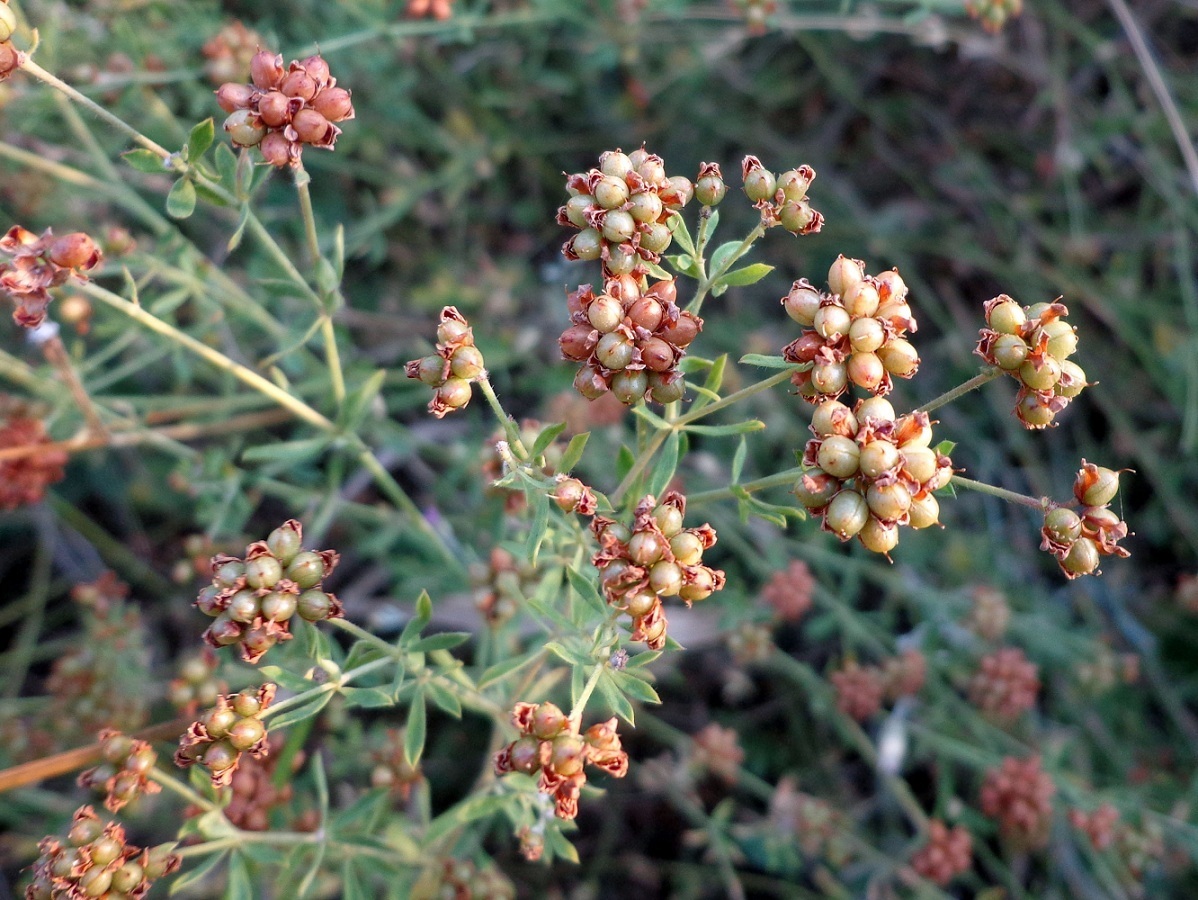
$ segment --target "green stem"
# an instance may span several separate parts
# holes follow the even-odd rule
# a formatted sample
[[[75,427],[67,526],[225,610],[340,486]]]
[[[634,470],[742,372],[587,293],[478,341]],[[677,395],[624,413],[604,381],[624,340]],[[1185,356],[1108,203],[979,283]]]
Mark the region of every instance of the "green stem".
[[[574,704],[569,716],[570,720],[579,725],[587,702],[595,689],[599,679],[607,666],[606,661],[596,665],[577,700]]]
[[[308,703],[323,694],[334,692],[367,674],[396,663],[394,655],[374,660],[343,673],[338,679],[302,692],[268,708],[259,715],[260,719],[265,720],[285,710]]]
[[[795,467],[778,473],[725,488],[702,492],[688,495],[687,504],[689,508],[705,503],[730,498],[734,496],[732,488],[736,487],[750,493],[771,488],[792,485],[795,481],[804,471],[802,467]]]
[[[701,281],[696,291],[696,295],[688,306],[688,310],[696,315],[700,312],[703,301],[712,287],[751,247],[765,232],[765,223],[760,223],[749,233],[728,259],[723,262],[719,268]],[[702,253],[704,248],[697,247],[698,252]]]
[[[24,71],[46,84],[56,89],[106,122],[130,137],[137,143],[164,159],[170,159],[171,153],[86,96],[70,85],[55,76],[27,57],[21,66]]]
[[[954,474],[950,484],[959,486],[1041,511],[1046,511],[1050,506],[1049,498],[1037,498],[1017,493],[1012,491]]]
[[[157,768],[152,768],[148,774],[149,779],[184,799],[188,802],[207,811],[218,810],[219,806],[211,800],[201,795],[190,787],[169,774]]]
[[[476,382],[480,388],[490,408],[504,430],[509,444],[522,460],[527,460],[528,456],[527,449],[523,446],[517,426],[512,418],[503,408],[489,380],[489,373],[484,371]]]
[[[977,375],[958,386],[948,391],[913,411],[929,413],[940,407],[945,405],[979,387],[1001,376],[1004,372],[1000,367],[986,367]]]

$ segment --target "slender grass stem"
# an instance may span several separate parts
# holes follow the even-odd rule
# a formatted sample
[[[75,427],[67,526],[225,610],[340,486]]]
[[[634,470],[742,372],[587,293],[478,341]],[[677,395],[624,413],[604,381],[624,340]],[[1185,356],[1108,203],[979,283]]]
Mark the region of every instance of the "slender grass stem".
[[[951,484],[996,497],[1014,503],[1026,506],[1041,511],[1047,510],[1051,505],[1048,498],[1037,498],[1017,493],[1009,490],[970,479],[963,476],[954,474]]]
[[[914,412],[922,412],[929,413],[947,404],[997,378],[1003,374],[1003,370],[998,367],[987,367],[974,377],[917,408]]]
[[[578,698],[574,704],[569,715],[570,720],[577,725],[581,722],[581,718],[587,703],[596,687],[599,680],[607,666],[606,661],[596,665]]]

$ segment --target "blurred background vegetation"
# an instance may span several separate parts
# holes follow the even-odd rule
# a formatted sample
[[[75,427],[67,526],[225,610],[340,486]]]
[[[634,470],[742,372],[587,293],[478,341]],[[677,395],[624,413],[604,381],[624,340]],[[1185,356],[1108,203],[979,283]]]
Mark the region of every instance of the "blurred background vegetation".
[[[685,737],[713,721],[737,730],[747,772],[769,787],[787,774],[849,816],[865,842],[900,857],[907,839],[863,756],[826,717],[828,703],[773,666],[751,666],[725,640],[771,618],[760,587],[795,558],[821,577],[815,613],[772,632],[779,647],[819,672],[848,655],[867,658],[909,631],[939,672],[915,718],[903,774],[929,810],[955,796],[975,806],[977,777],[943,762],[953,755],[934,735],[955,733],[988,761],[1027,745],[1130,817],[1160,814],[1173,858],[1147,872],[1147,896],[1192,896],[1198,723],[1198,604],[1175,596],[1179,577],[1198,568],[1198,173],[1189,139],[1198,123],[1198,4],[1183,0],[1027,0],[1023,14],[989,34],[953,0],[779,2],[760,34],[747,28],[743,7],[681,0],[456,0],[450,20],[409,19],[396,1],[252,3],[30,0],[15,6],[41,33],[37,60],[171,149],[216,108],[211,89],[246,72],[204,45],[238,19],[289,60],[320,49],[357,108],[334,152],[305,154],[323,238],[345,223],[347,307],[337,315],[351,384],[383,365],[390,374],[365,434],[469,565],[518,528],[479,475],[490,424],[482,407],[436,423],[423,413],[427,390],[402,378],[401,363],[425,351],[437,309],[453,303],[470,318],[499,393],[512,414],[595,431],[580,475],[610,491],[614,449],[631,434],[631,417],[612,424],[569,392],[574,368],[557,360],[566,289],[597,277],[590,267],[564,262],[554,212],[564,198],[563,173],[589,168],[603,149],[648,145],[676,175],[719,161],[731,186],[746,152],[778,171],[806,162],[820,173],[810,196],[828,222],[816,238],[769,233],[753,256],[777,267],[765,281],[709,302],[696,355],[775,353],[798,334],[777,303],[796,277],[819,283],[838,252],[867,261],[870,272],[898,266],[911,288],[923,368],[894,392],[904,410],[970,377],[982,301],[1004,291],[1027,305],[1062,297],[1081,336],[1077,359],[1095,382],[1045,433],[1025,433],[1010,413],[1015,389],[1003,380],[939,412],[938,436],[958,442],[952,459],[974,479],[1064,500],[1081,458],[1124,469],[1121,513],[1133,531],[1131,560],[1110,560],[1102,577],[1066,582],[1039,545],[1036,513],[971,493],[943,504],[944,531],[905,533],[892,566],[818,532],[813,523],[739,525],[730,504],[696,509],[721,531],[715,559],[730,579],[681,640],[689,649],[658,672],[664,704],[629,740],[635,768],[651,774],[610,786],[610,802],[582,804],[579,867],[523,864],[499,827],[489,845],[528,896],[720,895],[721,853],[731,846],[751,897],[834,893],[812,866],[773,858],[764,835],[734,830],[762,819],[769,791],[699,779],[693,794],[665,789],[641,763],[664,752],[689,753]],[[340,590],[356,620],[393,628],[420,588],[430,589],[446,624],[479,628],[464,578],[443,565],[403,520],[378,513],[369,479],[337,460],[245,460],[245,447],[311,436],[291,422],[243,435],[191,443],[197,453],[151,448],[78,454],[44,505],[0,515],[4,685],[0,715],[38,716],[39,677],[79,632],[65,589],[110,567],[134,587],[157,680],[200,631],[189,578],[175,579],[186,536],[204,531],[217,542],[264,532],[293,514],[348,557]],[[19,74],[0,86],[0,225],[89,229],[110,242],[107,276],[117,290],[124,266],[146,303],[241,360],[258,362],[302,339],[311,316],[263,256],[226,246],[237,216],[208,208],[178,225],[160,215],[168,180],[120,165],[125,138],[67,109],[54,93]],[[100,309],[85,334],[63,329],[88,387],[108,409],[146,415],[188,407],[188,421],[212,422],[259,406],[197,402],[236,394],[232,383]],[[1002,589],[1014,611],[1010,639],[1042,667],[1041,707],[1007,739],[966,725],[948,698],[968,656],[955,629],[979,584]],[[965,883],[973,893],[995,883],[1020,896],[1104,896],[1115,890],[1055,838],[1048,859],[1011,869],[993,853]],[[53,437],[68,438],[80,424],[41,357],[2,316],[3,390],[43,402]],[[745,479],[787,467],[807,437],[808,407],[776,390],[746,404],[769,428],[750,440]],[[9,887],[36,839],[76,805],[43,790],[0,797]],[[436,805],[458,797],[475,775],[468,727],[435,721],[426,770]],[[259,193],[258,213],[299,260],[304,242],[288,176],[273,174]],[[735,441],[695,439],[680,474],[689,493],[725,486]],[[1141,681],[1091,697],[1078,670],[1103,646],[1142,657]],[[217,285],[213,268],[232,276],[288,326],[284,336],[256,330]],[[328,392],[314,359],[294,352],[278,365],[316,406]],[[721,209],[726,240],[750,230],[755,213],[734,191]],[[836,873],[851,896],[864,896],[869,866]],[[110,225],[125,228],[136,247],[114,253]],[[759,375],[729,368],[728,386]],[[64,180],[59,164],[92,178]],[[1171,129],[1162,89],[1181,127]],[[1129,26],[1147,43],[1137,55]]]

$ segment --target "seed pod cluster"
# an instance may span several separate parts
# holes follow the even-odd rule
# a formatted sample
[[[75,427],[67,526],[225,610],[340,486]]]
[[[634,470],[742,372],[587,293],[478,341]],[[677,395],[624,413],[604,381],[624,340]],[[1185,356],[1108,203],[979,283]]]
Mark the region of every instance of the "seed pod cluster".
[[[271,533],[267,540],[249,544],[244,559],[222,554],[212,557],[213,583],[201,590],[195,605],[214,620],[204,634],[204,639],[212,648],[239,644],[244,661],[254,664],[276,643],[292,639],[290,624],[295,613],[308,622],[342,617],[344,613],[340,600],[321,589],[323,580],[331,574],[340,558],[334,550],[316,551],[302,550],[302,526],[297,520],[289,520]]]
[[[114,822],[104,824],[91,806],[83,806],[75,813],[65,842],[53,837],[44,838],[39,844],[40,855],[33,867],[33,879],[24,892],[26,900],[47,900],[93,898],[105,900],[138,900],[146,895],[155,881],[176,870],[182,861],[170,852],[174,845],[166,844],[144,849],[129,843],[123,827]]]
[[[49,289],[63,284],[72,278],[85,283],[88,279],[83,273],[100,265],[103,255],[97,243],[87,234],[76,232],[55,237],[51,229],[46,229],[40,237],[16,224],[0,240],[0,252],[12,258],[0,264],[0,291],[7,293],[15,302],[14,321],[24,328],[35,328],[45,319],[45,311],[51,300]],[[0,43],[0,67],[4,50]],[[0,16],[6,8],[0,4]]]
[[[269,745],[266,726],[261,717],[273,700],[276,692],[276,685],[267,682],[256,689],[248,688],[237,694],[219,696],[215,706],[192,723],[181,737],[173,761],[182,769],[198,763],[208,769],[214,789],[229,785],[240,763],[243,753],[249,753],[253,758],[261,759],[269,752]]]
[[[475,605],[490,626],[501,625],[512,617],[524,602],[524,598],[533,592],[538,580],[537,568],[524,560],[519,560],[511,553],[501,547],[493,547],[486,564],[472,564],[470,568],[471,581],[475,591]]]
[[[1095,850],[1102,851],[1110,848],[1114,842],[1116,828],[1119,824],[1119,814],[1117,809],[1109,803],[1104,803],[1090,812],[1077,808],[1069,809],[1068,818],[1071,825],[1086,835]]]
[[[539,773],[538,789],[553,798],[557,817],[568,821],[577,817],[579,793],[587,778],[583,765],[592,765],[617,778],[625,777],[628,767],[628,755],[622,748],[615,717],[592,726],[585,733],[579,734],[579,723],[569,718],[554,704],[547,702],[539,704],[520,702],[513,708],[512,721],[521,736],[494,756],[494,769],[497,776],[518,771],[530,776]]]
[[[601,260],[605,278],[627,275],[641,275],[647,271],[643,263],[656,263],[673,241],[668,219],[671,213],[683,208],[693,196],[694,189],[689,179],[681,176],[666,176],[663,158],[649,152],[643,146],[627,155],[618,149],[601,153],[598,167],[568,176],[565,184],[570,198],[557,212],[557,223],[580,231],[563,244],[562,253],[570,260]]]
[[[976,585],[972,591],[972,605],[964,626],[984,640],[993,642],[999,640],[1007,630],[1011,617],[1011,608],[1004,593],[998,589],[988,585]]]
[[[864,722],[881,710],[884,688],[880,669],[874,666],[861,666],[854,660],[849,660],[842,667],[829,675],[829,680],[834,688],[837,708],[842,713],[859,722]]]
[[[1109,507],[1118,492],[1120,473],[1083,460],[1073,486],[1074,498],[1081,508],[1075,509],[1065,506],[1055,506],[1045,511],[1041,548],[1055,557],[1062,572],[1070,579],[1099,572],[1098,567],[1103,556],[1129,557],[1130,552],[1117,543],[1129,534],[1127,526]]]
[[[227,684],[217,677],[216,673],[219,663],[216,655],[210,647],[204,647],[202,652],[185,657],[178,666],[178,677],[171,680],[167,689],[167,696],[172,705],[179,711],[189,715],[194,713],[197,709],[209,707],[215,703],[218,695],[227,690]]]
[[[472,330],[464,316],[453,305],[442,308],[437,334],[436,353],[408,362],[404,368],[407,376],[421,381],[434,389],[434,395],[428,406],[428,411],[440,419],[453,410],[464,408],[469,403],[472,394],[471,383],[485,376],[484,358],[474,343]]]
[[[408,761],[405,745],[405,729],[385,729],[381,746],[371,752],[371,756],[374,766],[371,773],[371,783],[373,787],[386,789],[404,803],[408,802],[413,788],[425,779],[418,763],[414,765]]]
[[[1005,757],[999,767],[987,770],[981,791],[981,807],[985,815],[998,821],[1003,835],[1014,842],[1028,848],[1040,846],[1047,840],[1052,813],[1052,799],[1056,789],[1051,777],[1042,769],[1040,756],[1036,755],[1024,759]]]
[[[645,641],[651,649],[660,649],[665,646],[667,625],[662,598],[678,595],[689,606],[723,588],[726,574],[702,564],[702,553],[716,542],[716,531],[708,524],[693,528],[683,528],[686,499],[679,491],[668,491],[660,502],[652,495],[646,496],[635,506],[632,528],[602,516],[593,517],[591,527],[601,546],[591,561],[599,570],[602,590],[609,604],[629,614],[632,619],[632,640]]]
[[[811,608],[816,584],[816,580],[807,564],[801,560],[792,560],[786,569],[776,572],[762,589],[761,596],[772,607],[777,618],[786,622],[796,622],[802,619]]]
[[[871,551],[886,554],[897,545],[902,524],[919,530],[938,524],[939,504],[932,492],[948,484],[952,476],[951,458],[931,448],[932,423],[927,414],[919,411],[898,417],[887,399],[876,397],[858,401],[853,410],[838,400],[825,400],[815,410],[810,428],[816,436],[804,447],[803,464],[807,469],[795,484],[794,493],[808,510],[821,516],[823,529],[846,541],[855,536]]]
[[[976,353],[988,363],[1001,369],[1020,383],[1014,413],[1027,429],[1041,429],[1051,425],[1056,415],[1088,385],[1084,369],[1068,359],[1077,349],[1076,329],[1063,320],[1068,311],[1065,305],[1057,302],[1024,307],[1004,293],[984,303],[987,327],[980,330]]]
[[[908,288],[896,269],[873,276],[865,275],[864,262],[840,256],[831,266],[828,277],[829,292],[820,292],[806,279],[797,280],[781,302],[789,317],[805,328],[800,336],[781,351],[787,361],[811,365],[791,378],[800,395],[812,403],[841,396],[853,383],[879,397],[891,392],[894,377],[909,379],[917,372],[921,359],[905,335],[918,329],[907,300]]]
[[[703,320],[689,312],[680,311],[676,303],[677,293],[675,280],[648,282],[631,275],[607,279],[602,293],[595,294],[590,284],[583,285],[566,296],[572,324],[558,339],[564,358],[583,363],[574,380],[575,389],[590,401],[610,392],[628,406],[644,398],[665,404],[682,398],[685,387],[678,365],[688,347],[702,329]]]
[[[927,841],[913,856],[911,862],[912,868],[922,877],[942,887],[946,886],[953,878],[966,872],[972,867],[972,839],[968,830],[962,825],[955,825],[951,829],[942,821],[933,819],[928,822]]]
[[[204,59],[204,71],[210,83],[218,86],[241,77],[250,70],[253,57],[262,42],[262,37],[239,20],[233,20],[225,25],[200,48]]]
[[[51,442],[41,419],[33,417],[20,403],[7,403],[7,398],[0,397],[0,449],[29,448],[30,453],[0,461],[0,510],[9,510],[38,503],[50,485],[62,480],[65,475],[65,465],[70,457],[64,450],[46,448]]]
[[[1028,659],[1022,650],[1016,647],[1003,647],[983,657],[977,670],[970,680],[968,688],[969,702],[986,715],[1001,721],[1010,721],[1034,707],[1041,684],[1038,675],[1038,667]]]
[[[765,168],[757,157],[749,155],[742,160],[742,177],[745,193],[760,212],[762,224],[768,227],[779,225],[796,236],[820,232],[824,221],[823,215],[811,207],[807,192],[817,173],[811,166],[803,165],[776,175]]]
[[[223,809],[224,816],[236,827],[249,831],[270,831],[270,814],[272,810],[286,806],[291,800],[294,792],[290,778],[284,780],[281,785],[276,786],[274,777],[286,736],[281,732],[269,736],[267,753],[261,758],[242,756],[229,784],[229,801]],[[305,754],[301,751],[290,758],[291,772],[298,772],[305,760]],[[296,823],[292,823],[292,830],[301,830]]]
[[[114,814],[139,795],[158,793],[161,789],[158,784],[149,780],[149,774],[157,760],[157,753],[148,742],[131,738],[114,729],[105,729],[98,734],[103,761],[100,765],[86,770],[79,775],[77,782],[80,786],[105,792],[104,807]]]
[[[515,900],[516,890],[513,884],[496,865],[477,866],[472,860],[457,858],[443,858],[428,863],[418,879],[411,887],[410,900],[441,900],[448,897],[457,900]]]
[[[303,147],[307,145],[332,150],[341,130],[335,123],[355,118],[350,91],[339,87],[326,62],[318,54],[292,63],[285,69],[282,56],[259,50],[250,62],[251,84],[227,82],[216,91],[217,102],[229,115],[223,124],[234,145],[240,147],[258,146],[265,162],[279,168],[285,167],[300,168]]]

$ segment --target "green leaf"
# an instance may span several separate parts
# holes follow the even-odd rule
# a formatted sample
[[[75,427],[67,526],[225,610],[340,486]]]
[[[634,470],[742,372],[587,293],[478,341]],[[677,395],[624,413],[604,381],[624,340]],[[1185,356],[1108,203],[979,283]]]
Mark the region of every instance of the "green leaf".
[[[697,260],[692,256],[684,253],[665,257],[672,267],[680,274],[693,278],[697,280],[701,277],[702,273]]]
[[[730,261],[741,245],[742,241],[729,241],[719,246],[712,254],[710,260],[709,271],[713,272],[718,272],[724,265]]]
[[[501,681],[530,664],[540,656],[540,649],[535,649],[525,654],[508,659],[487,668],[479,678],[477,684],[478,688],[482,690]]]
[[[612,680],[610,671],[605,671],[598,681],[596,688],[597,693],[603,698],[609,708],[632,726],[635,726],[633,706]]]
[[[948,456],[952,452],[956,445],[956,442],[949,440],[943,440],[935,445],[932,449],[937,453]]]
[[[718,285],[723,286],[747,286],[757,283],[775,268],[765,263],[755,263],[747,266],[729,271],[718,279]]]
[[[226,246],[227,251],[231,253],[240,245],[248,220],[250,210],[248,204],[242,206],[240,211],[238,225],[228,240]]]
[[[721,388],[726,369],[728,358],[728,354],[723,354],[717,358],[713,362],[703,385],[706,390],[713,392],[718,393]]]
[[[329,437],[322,436],[313,438],[281,442],[257,444],[246,449],[241,456],[242,461],[247,463],[268,462],[282,463],[293,466],[319,457],[330,444]]]
[[[344,900],[371,900],[372,895],[368,891],[365,884],[359,877],[352,858],[348,858],[343,865],[341,875],[340,897]]]
[[[227,144],[218,144],[215,154],[216,167],[221,181],[228,189],[233,190],[236,185],[236,175],[238,163],[238,157]]]
[[[312,757],[311,769],[316,793],[317,804],[321,822],[324,822],[327,817],[329,802],[329,796],[327,776],[324,767],[324,758],[322,754],[316,752]]]
[[[669,272],[657,264],[641,260],[640,265],[647,269],[647,271],[657,279],[662,280],[669,280],[673,277]]]
[[[248,151],[243,150],[237,154],[234,175],[234,191],[240,198],[248,198],[254,177],[254,173],[252,159]]]
[[[335,833],[355,832],[370,833],[377,831],[384,816],[389,812],[390,798],[387,789],[373,789],[368,791],[347,807],[335,813],[330,822],[331,830]]]
[[[315,273],[315,283],[321,294],[326,296],[334,294],[340,285],[340,280],[334,266],[326,259],[321,257],[316,266]]]
[[[224,900],[254,900],[254,893],[247,863],[243,853],[237,852],[232,855],[229,866],[226,887],[223,896]]]
[[[438,650],[447,650],[459,646],[469,640],[473,635],[469,632],[444,632],[421,638],[406,649],[410,652],[430,652]]]
[[[501,795],[484,795],[469,798],[448,809],[434,820],[426,832],[424,839],[425,846],[433,846],[452,831],[471,822],[490,817],[504,808],[509,802],[509,796]]]
[[[344,224],[339,222],[334,229],[333,246],[333,262],[339,284],[344,277],[345,253],[345,229]]]
[[[631,450],[625,445],[621,445],[617,456],[615,477],[618,481],[623,479],[631,469],[635,462],[635,456]]]
[[[607,606],[596,587],[594,578],[587,577],[573,567],[569,567],[565,570],[571,587],[593,611],[602,616],[608,614]]]
[[[427,715],[425,697],[423,690],[417,690],[413,696],[407,719],[406,730],[404,738],[404,756],[410,766],[415,767],[419,761],[425,746],[427,723]]]
[[[542,455],[549,446],[566,428],[566,423],[552,424],[544,428],[538,435],[530,451],[531,458],[534,459]]]
[[[558,473],[568,474],[580,461],[591,432],[584,432],[573,436],[569,442],[557,467]]]
[[[619,671],[613,671],[609,673],[616,687],[627,696],[638,702],[652,704],[660,704],[661,700],[654,688],[642,679],[628,673]]]
[[[186,219],[192,215],[196,206],[196,191],[195,186],[188,178],[184,177],[176,181],[168,194],[166,202],[166,212],[170,217],[178,219]]]
[[[714,284],[711,290],[711,295],[713,298],[717,298],[723,295],[728,289],[729,285],[721,279]]]
[[[535,567],[540,547],[548,532],[550,503],[548,497],[540,491],[535,491],[529,497],[533,510],[533,520],[527,538],[525,546],[525,557]]]
[[[210,117],[194,126],[190,131],[187,143],[188,157],[189,161],[193,163],[199,160],[212,144],[215,136],[214,120]]]
[[[189,869],[176,876],[171,880],[169,894],[174,895],[180,893],[201,882],[224,864],[230,855],[229,851],[220,851],[205,858],[194,868]]]
[[[387,708],[395,705],[395,699],[391,691],[385,688],[377,687],[356,688],[347,686],[341,689],[341,693],[345,698],[347,706],[351,708]]]
[[[662,655],[662,651],[656,650],[647,650],[632,656],[625,665],[625,669],[640,668],[648,665],[657,659]]]
[[[429,681],[423,686],[429,699],[439,708],[455,718],[461,718],[462,708],[460,700],[457,695],[442,685],[434,681]]]
[[[384,384],[387,373],[385,369],[379,369],[374,372],[360,385],[347,395],[344,405],[337,419],[343,430],[350,432],[356,432],[372,403]]]
[[[308,719],[318,715],[331,700],[333,696],[333,691],[327,691],[318,695],[310,702],[287,709],[278,715],[270,717],[269,721],[271,730],[278,730]]]
[[[432,602],[427,590],[422,590],[416,601],[415,608],[417,618],[426,624],[431,619],[432,611]]]
[[[422,591],[415,604],[415,616],[408,621],[396,642],[397,646],[406,649],[409,645],[417,640],[419,635],[428,624],[431,619],[432,609],[431,599],[426,591]]]
[[[709,436],[723,436],[749,433],[764,430],[766,426],[764,421],[753,419],[738,423],[714,426],[696,425],[683,426],[686,431]]]
[[[133,149],[122,154],[122,159],[137,171],[149,174],[161,174],[167,170],[163,158],[147,149]]]
[[[681,214],[676,211],[672,211],[669,220],[669,226],[674,239],[685,252],[693,257],[696,253],[696,249],[692,238],[687,227],[686,223]]]
[[[756,354],[746,354],[740,358],[739,362],[742,364],[756,366],[761,368],[774,369],[779,369],[798,368],[801,364],[792,363],[779,356]]]
[[[550,849],[555,856],[576,864],[580,864],[580,858],[577,850],[557,828],[547,829],[546,835]]]
[[[711,212],[708,218],[708,223],[706,231],[706,239],[708,243],[713,238],[720,221],[720,212],[718,208],[712,208]],[[698,249],[703,250],[706,247]]]
[[[740,440],[731,465],[731,480],[734,484],[740,481],[747,453],[747,442],[743,434]]]
[[[676,472],[679,456],[680,434],[676,431],[672,431],[666,439],[650,474],[647,492],[658,497],[666,488]]]

